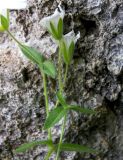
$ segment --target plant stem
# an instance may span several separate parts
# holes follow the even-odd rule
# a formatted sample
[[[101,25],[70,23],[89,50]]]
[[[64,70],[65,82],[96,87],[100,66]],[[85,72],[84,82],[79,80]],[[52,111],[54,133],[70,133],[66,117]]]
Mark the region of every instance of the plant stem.
[[[13,36],[9,30],[6,30],[7,32],[10,36],[11,38],[12,36],[12,38],[18,45],[22,46],[21,42],[20,42]]]
[[[62,76],[62,66],[61,68],[62,62],[62,56],[60,50],[60,41],[59,43],[59,48],[58,61],[58,84],[60,93],[62,93],[63,89]],[[57,99],[55,106],[55,108],[58,106],[59,102]]]
[[[59,52],[58,63],[58,81],[60,93],[62,92],[62,87],[63,89],[62,84],[62,75],[61,77],[62,73],[62,66],[61,68],[62,63],[62,59],[60,51],[60,50],[59,48]]]
[[[66,65],[64,77],[64,82],[63,86],[65,87],[66,80],[67,76],[68,70],[69,65]],[[71,114],[73,124],[71,125],[75,125],[74,118],[74,116],[71,110],[70,112],[70,116]],[[64,88],[63,87],[63,89],[64,89]]]
[[[56,158],[55,160],[58,160],[60,152],[60,148],[61,146],[64,133],[66,121],[67,115],[65,115],[64,118],[62,125],[62,129],[60,139],[58,146]]]
[[[57,100],[55,105],[55,109],[58,105],[59,103],[59,100]]]
[[[48,100],[47,87],[46,77],[44,73],[41,72],[43,79],[44,94],[45,98],[45,103],[46,111],[47,117],[49,114],[49,107]],[[22,46],[21,42],[20,42],[13,36],[9,30],[6,30],[7,32],[10,36],[11,38],[12,36],[12,38],[18,45]],[[48,133],[48,139],[51,140],[52,140],[51,128],[50,130],[49,128]],[[54,150],[49,150],[49,151],[46,157],[47,159],[45,160],[49,160],[48,159],[52,153],[53,151]]]
[[[56,158],[55,160],[58,160],[60,152],[60,148],[61,146],[64,133],[66,121],[67,115],[65,115],[64,118],[62,125],[62,131],[60,137],[60,141],[59,141],[57,153]],[[66,81],[68,70],[68,65],[66,65],[64,77],[64,81],[62,91],[64,89]]]
[[[70,66],[66,65],[64,77],[64,81],[62,85],[62,90],[64,90],[65,85],[67,77],[68,69],[68,67]],[[55,108],[58,106],[59,102],[58,99],[55,105]]]
[[[44,93],[45,99],[46,113],[47,117],[49,114],[48,100],[47,89],[46,84],[47,86],[46,81],[46,77],[44,73],[42,73],[43,81]]]
[[[65,70],[64,80],[63,87],[66,87],[65,86],[67,77],[68,69],[69,66],[67,64]],[[64,89],[65,88],[63,88],[63,89]]]
[[[47,88],[47,84],[46,77],[44,73],[42,73],[43,81],[44,94],[45,100],[46,114],[48,118],[49,112],[49,108],[48,99]],[[52,140],[51,129],[48,129],[48,139]]]
[[[50,149],[46,155],[44,159],[45,160],[49,160],[50,157],[53,152],[53,149]]]

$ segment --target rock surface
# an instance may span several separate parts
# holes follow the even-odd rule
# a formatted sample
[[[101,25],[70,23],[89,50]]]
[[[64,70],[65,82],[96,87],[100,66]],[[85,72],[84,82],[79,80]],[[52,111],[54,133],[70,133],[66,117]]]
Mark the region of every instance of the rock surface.
[[[70,68],[67,83],[66,93],[69,103],[75,103],[82,106],[82,105],[97,109],[97,115],[88,117],[84,116],[75,116],[74,122],[75,120],[76,125],[68,125],[65,136],[66,141],[75,143],[84,144],[101,151],[100,153],[95,155],[89,154],[65,153],[61,155],[63,160],[123,160],[123,127],[122,123],[123,117],[123,91],[122,87],[123,81],[123,27],[123,0],[62,0],[62,6],[65,10],[66,14],[64,22],[65,22],[65,33],[69,32],[73,28],[77,34],[78,30],[81,32],[81,37],[77,44],[72,64]],[[38,147],[26,153],[16,155],[12,152],[16,147],[25,142],[42,139],[46,139],[47,133],[42,129],[45,118],[45,113],[43,91],[42,81],[40,73],[38,69],[24,57],[17,46],[6,33],[0,33],[0,125],[0,160],[43,160],[47,148]],[[11,27],[10,29],[17,38],[26,43],[36,48],[48,57],[56,55],[57,48],[50,38],[48,33],[44,31],[40,24],[41,19],[45,16],[52,14],[60,1],[58,0],[29,0],[27,10],[23,11],[11,11]],[[55,127],[53,131],[55,140],[59,138],[59,127]],[[54,92],[53,90],[50,99],[51,104],[54,103]],[[49,89],[53,82],[49,80]]]

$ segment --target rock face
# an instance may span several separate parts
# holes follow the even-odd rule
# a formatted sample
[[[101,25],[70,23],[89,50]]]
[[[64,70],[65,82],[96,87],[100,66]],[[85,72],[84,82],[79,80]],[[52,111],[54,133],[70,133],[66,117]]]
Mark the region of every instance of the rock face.
[[[123,119],[123,93],[122,89],[123,79],[123,26],[123,1],[121,0],[113,1],[115,0],[62,0],[62,5],[66,12],[64,28],[66,33],[72,29],[81,32],[81,38],[77,44],[72,64],[69,70],[69,73],[67,81],[66,93],[69,103],[74,103],[83,106],[97,109],[97,115],[88,117],[84,116],[75,116],[74,122],[75,120],[76,125],[70,125],[66,130],[65,138],[67,142],[73,142],[90,146],[100,151],[99,153],[94,155],[88,154],[81,154],[75,153],[69,154],[65,153],[61,155],[63,160],[91,160],[123,160],[123,127],[122,123]],[[12,152],[16,147],[25,142],[42,139],[46,139],[47,133],[42,129],[45,118],[45,113],[43,91],[42,80],[39,70],[24,57],[16,45],[6,33],[0,33],[0,126],[0,160],[43,160],[46,150],[45,148],[38,147],[26,153],[16,155]],[[42,17],[52,14],[60,1],[52,0],[53,1],[43,0],[29,0],[27,11],[11,11],[11,27],[10,29],[17,38],[26,43],[36,48],[47,56],[57,56],[56,54],[57,48],[50,38],[48,33],[44,31],[40,24]],[[54,103],[54,93],[52,90],[50,98],[50,104]],[[59,135],[54,128],[55,139],[57,139]],[[49,80],[49,89],[52,84],[52,80]]]

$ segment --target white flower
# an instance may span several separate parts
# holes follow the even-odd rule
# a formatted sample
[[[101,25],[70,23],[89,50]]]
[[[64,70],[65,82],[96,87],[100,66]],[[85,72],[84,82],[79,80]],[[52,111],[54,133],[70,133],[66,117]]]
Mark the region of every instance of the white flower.
[[[79,31],[77,35],[76,36],[73,30],[72,31],[63,36],[64,41],[66,45],[66,46],[68,50],[72,42],[74,42],[74,45],[80,37],[80,33]]]
[[[63,9],[62,9],[60,5],[59,5],[57,9],[55,11],[53,15],[46,17],[41,20],[40,24],[51,33],[54,38],[58,40],[59,39],[61,39],[63,32],[63,20],[65,13]]]
[[[27,0],[0,0],[0,15],[2,15],[8,19],[9,21],[9,11],[7,10],[12,9],[22,9],[26,8],[27,4]],[[4,31],[4,29],[1,24],[1,21],[0,23],[0,31]]]
[[[0,0],[0,9],[22,9],[26,8],[27,2],[27,0]]]
[[[70,64],[71,61],[73,56],[75,45],[77,41],[80,37],[80,33],[79,31],[77,35],[76,36],[73,30],[67,34],[63,36],[63,39],[61,45],[61,51],[63,55],[64,60],[66,64]]]

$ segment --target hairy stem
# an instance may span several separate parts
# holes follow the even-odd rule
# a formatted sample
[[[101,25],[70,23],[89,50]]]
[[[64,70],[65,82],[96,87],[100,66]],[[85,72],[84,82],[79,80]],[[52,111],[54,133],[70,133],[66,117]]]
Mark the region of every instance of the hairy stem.
[[[60,93],[62,93],[63,89],[62,76],[62,65],[61,67],[62,63],[62,56],[60,50],[60,41],[59,43],[59,48],[58,61],[58,84]],[[57,99],[55,106],[55,108],[58,106],[59,102]]]
[[[49,160],[50,157],[53,152],[53,149],[50,149],[46,155],[44,159],[45,160]]]
[[[64,133],[66,121],[67,115],[65,115],[64,118],[62,125],[62,131],[60,137],[58,148],[57,153],[56,160],[58,160],[60,152],[60,148],[61,146]],[[66,65],[64,77],[64,81],[62,91],[64,89],[67,77],[68,69],[68,65]]]
[[[64,77],[64,81],[62,85],[62,92],[64,90],[66,82],[68,70],[68,67],[70,66],[66,65]],[[55,106],[55,109],[58,105],[59,103],[58,99]]]
[[[49,110],[48,99],[47,88],[46,77],[44,73],[42,73],[43,81],[44,93],[45,99],[45,103],[46,111],[47,117],[49,114]],[[17,44],[18,42],[18,45],[22,46],[22,44],[13,36],[9,30],[7,30],[7,32],[12,38]],[[48,138],[51,139],[52,139],[51,130],[50,128],[48,131]]]
[[[41,72],[43,78],[43,82],[44,92],[45,101],[46,113],[48,117],[49,114],[49,107],[48,100],[47,87],[47,83],[45,74]],[[7,32],[12,39],[19,45],[22,46],[21,42],[20,42],[13,36],[9,30],[7,30]],[[48,160],[53,151],[53,150],[50,149],[49,152],[48,152],[46,157],[45,160]],[[52,140],[52,138],[51,129],[48,129],[48,139]]]
[[[49,108],[48,99],[47,88],[47,84],[46,77],[44,73],[42,73],[43,81],[44,94],[45,100],[46,114],[48,118],[49,112]],[[48,139],[52,140],[51,129],[48,129]]]
[[[59,159],[60,149],[62,142],[62,141],[64,134],[65,127],[67,115],[65,115],[64,118],[62,125],[62,129],[60,137],[60,140],[58,146],[56,158],[55,160],[58,160]]]
[[[63,89],[64,89],[66,82],[68,71],[68,67],[70,66],[66,65],[64,77]]]
[[[46,88],[47,84],[46,81],[46,77],[44,73],[42,73],[43,81],[44,92],[45,100],[46,111],[47,117],[49,115],[49,111],[48,100],[47,87]]]
[[[62,92],[62,87],[63,89],[62,85],[63,87],[62,82],[62,65],[61,67],[62,63],[62,57],[60,52],[60,48],[59,50],[59,54],[58,61],[58,81],[60,93]]]
[[[6,30],[9,35],[18,45],[22,46],[21,42],[20,42],[13,36],[9,30]]]
[[[68,71],[68,69],[69,65],[66,65],[64,77],[64,85],[63,86],[65,87],[67,77]],[[71,110],[70,113],[70,114],[72,118],[72,125],[75,125],[74,116]],[[64,88],[63,87],[63,89],[64,89]]]

